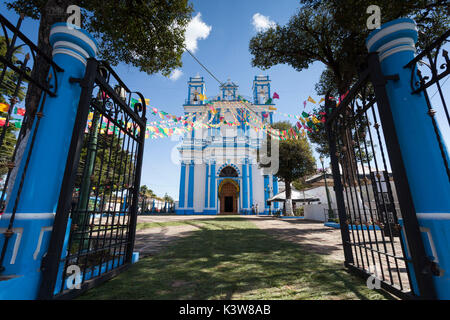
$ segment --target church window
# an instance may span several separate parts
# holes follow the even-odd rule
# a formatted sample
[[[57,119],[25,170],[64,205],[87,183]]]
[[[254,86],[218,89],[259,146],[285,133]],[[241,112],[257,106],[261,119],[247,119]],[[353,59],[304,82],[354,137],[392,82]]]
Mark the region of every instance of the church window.
[[[228,167],[223,168],[220,173],[219,177],[238,177],[238,175],[237,170],[230,166],[226,166]]]

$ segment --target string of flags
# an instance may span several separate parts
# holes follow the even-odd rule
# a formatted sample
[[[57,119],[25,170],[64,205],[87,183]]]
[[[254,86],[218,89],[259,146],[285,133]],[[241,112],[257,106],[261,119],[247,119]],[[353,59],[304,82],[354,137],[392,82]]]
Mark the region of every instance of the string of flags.
[[[198,98],[204,102],[204,107],[208,112],[200,112],[204,119],[210,111],[212,116],[207,122],[203,122],[202,119],[187,119],[193,114],[188,114],[182,117],[177,117],[166,112],[160,111],[156,108],[152,108],[152,115],[159,115],[162,120],[148,123],[146,130],[146,138],[168,137],[174,134],[183,134],[197,127],[216,128],[222,125],[235,126],[251,126],[255,131],[264,130],[274,138],[282,140],[303,137],[311,133],[319,131],[326,121],[326,113],[311,114],[303,111],[301,115],[294,115],[280,112],[272,105],[273,99],[280,99],[279,95],[275,92],[272,97],[267,100],[265,104],[268,105],[268,109],[274,113],[296,120],[295,126],[288,130],[280,131],[271,127],[269,123],[265,121],[268,117],[270,113],[264,112],[260,116],[246,108],[250,102],[241,96],[238,96],[238,101],[234,102],[229,102],[231,107],[226,111],[230,112],[233,121],[228,121],[222,112],[216,109],[214,105],[217,101],[208,101],[205,95],[199,94]],[[310,102],[319,105],[326,100],[322,97],[318,103],[310,96],[304,103]],[[180,123],[184,125],[183,127],[173,127]],[[339,98],[340,102],[346,96],[344,95]],[[236,113],[235,110],[241,111]]]
[[[281,115],[296,120],[295,126],[288,130],[279,130],[272,128],[267,120],[269,116],[269,112],[263,112],[259,115],[251,109],[252,103],[241,96],[238,96],[238,101],[208,101],[206,95],[199,94],[198,98],[205,103],[203,105],[204,109],[199,115],[193,113],[189,113],[183,116],[177,116],[150,106],[150,99],[145,99],[145,105],[152,115],[159,116],[160,120],[147,123],[145,134],[146,138],[150,138],[169,137],[173,135],[180,135],[198,128],[217,128],[222,125],[235,126],[251,126],[256,132],[263,130],[270,134],[273,138],[283,140],[302,137],[309,133],[319,131],[326,121],[326,113],[311,114],[303,111],[301,115],[293,115],[277,111],[277,108],[272,105],[273,99],[280,99],[279,93],[274,92],[273,96],[266,101],[267,108],[272,113]],[[101,124],[100,133],[105,134],[117,134],[121,132],[119,128],[103,117],[100,122]],[[230,107],[225,112],[214,106],[217,102],[228,103]],[[23,108],[15,107],[11,114],[24,116],[27,111]],[[20,128],[22,124],[22,120],[18,119],[11,119],[8,124]],[[6,103],[0,103],[0,112],[8,112],[11,106]],[[92,126],[93,113],[88,114],[88,122],[86,130]],[[131,98],[130,104],[133,108],[136,103],[142,103],[141,99],[135,99]],[[305,107],[308,102],[318,104],[310,95],[304,102]],[[6,125],[6,117],[0,117],[0,126]],[[339,103],[343,100],[348,93],[339,97]],[[231,114],[231,121],[226,118],[227,111]],[[322,97],[318,103],[319,105],[326,100]],[[126,129],[130,129],[131,123],[128,123]],[[207,119],[209,112],[212,116]],[[139,131],[139,127],[135,128]]]
[[[22,119],[16,119],[12,118],[7,122],[7,118],[5,117],[0,116],[0,127],[4,127],[7,123],[7,126],[13,125],[17,128],[21,128],[22,124]],[[13,111],[12,109],[11,115],[25,116],[26,111],[25,108],[15,107]],[[10,105],[6,103],[0,103],[0,112],[8,113],[10,110]]]

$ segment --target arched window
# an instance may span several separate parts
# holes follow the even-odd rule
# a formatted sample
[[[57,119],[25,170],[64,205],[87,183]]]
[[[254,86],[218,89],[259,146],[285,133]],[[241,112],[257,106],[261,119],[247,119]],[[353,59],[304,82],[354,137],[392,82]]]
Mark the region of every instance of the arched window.
[[[220,171],[219,177],[238,177],[238,173],[237,172],[233,167],[229,166],[228,166],[224,168]]]

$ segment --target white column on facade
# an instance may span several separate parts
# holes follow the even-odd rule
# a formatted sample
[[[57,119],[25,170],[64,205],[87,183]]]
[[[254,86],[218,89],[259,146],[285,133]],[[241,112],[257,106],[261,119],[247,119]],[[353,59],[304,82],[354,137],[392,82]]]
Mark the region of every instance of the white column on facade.
[[[204,164],[197,164],[195,165],[194,176],[194,212],[198,213],[203,212],[204,208],[205,194],[205,190],[206,186],[205,185],[206,165]]]

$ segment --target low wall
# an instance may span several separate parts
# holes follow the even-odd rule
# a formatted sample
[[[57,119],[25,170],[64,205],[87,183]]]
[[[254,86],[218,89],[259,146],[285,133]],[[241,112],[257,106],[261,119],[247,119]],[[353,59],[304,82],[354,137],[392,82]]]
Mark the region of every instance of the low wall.
[[[326,221],[325,210],[323,210],[327,208],[327,205],[319,204],[308,204],[304,206],[304,215],[305,219],[317,221],[324,222]]]

